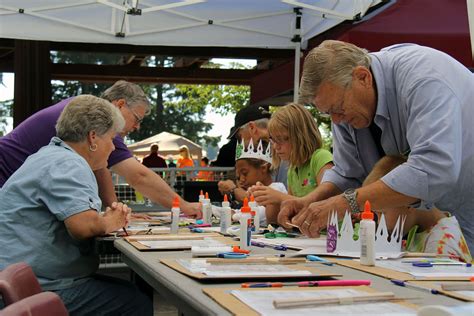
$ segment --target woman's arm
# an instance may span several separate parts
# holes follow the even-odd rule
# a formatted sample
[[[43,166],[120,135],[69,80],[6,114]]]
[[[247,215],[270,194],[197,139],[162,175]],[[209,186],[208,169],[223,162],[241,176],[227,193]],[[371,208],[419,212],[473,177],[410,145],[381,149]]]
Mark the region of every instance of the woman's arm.
[[[128,219],[131,209],[121,203],[113,203],[111,207],[107,207],[104,215],[100,215],[96,210],[91,209],[68,217],[64,222],[70,234],[75,238],[80,240],[82,239],[86,239],[102,235],[115,231],[127,225]]]

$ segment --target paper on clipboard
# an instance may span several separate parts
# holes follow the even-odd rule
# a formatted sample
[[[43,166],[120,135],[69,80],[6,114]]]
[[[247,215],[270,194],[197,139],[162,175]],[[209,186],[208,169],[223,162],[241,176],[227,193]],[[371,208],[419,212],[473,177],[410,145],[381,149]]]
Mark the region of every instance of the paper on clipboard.
[[[310,291],[278,290],[252,291],[232,290],[230,293],[244,303],[261,315],[276,316],[299,315],[297,316],[329,315],[337,314],[338,315],[395,315],[417,315],[414,309],[394,303],[382,303],[356,304],[356,309],[353,304],[347,305],[319,306],[303,307],[283,309],[276,309],[273,305],[273,301],[277,299],[300,298],[313,298],[334,295],[340,297],[348,297],[367,293],[356,289],[325,289],[317,291]]]
[[[326,251],[326,245],[319,247],[311,247],[303,249],[293,254],[292,256],[304,256],[312,254],[312,255],[327,256],[341,257],[354,258],[360,258],[360,251],[337,251],[330,253]],[[405,252],[392,253],[388,253],[378,252],[376,255],[376,259],[397,259],[403,257],[405,254]]]

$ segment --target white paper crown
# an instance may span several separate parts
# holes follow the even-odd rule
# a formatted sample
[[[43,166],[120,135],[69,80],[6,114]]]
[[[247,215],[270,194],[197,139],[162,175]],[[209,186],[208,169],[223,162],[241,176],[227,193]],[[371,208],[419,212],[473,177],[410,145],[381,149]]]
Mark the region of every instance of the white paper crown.
[[[243,138],[242,141],[236,145],[236,155],[235,159],[236,161],[240,159],[249,158],[258,159],[263,160],[271,164],[272,162],[272,155],[271,146],[269,142],[264,152],[262,141],[261,139],[259,142],[256,150],[254,150],[253,140],[251,139],[247,148],[245,148],[245,144]]]
[[[328,218],[327,235],[327,253],[350,253],[360,251],[360,239],[356,240],[353,239],[354,231],[352,224],[351,216],[346,211],[340,230],[338,228],[338,223],[337,212],[332,212]],[[382,214],[376,231],[375,250],[376,257],[390,256],[401,252],[403,228],[407,216],[399,216],[396,223],[389,240],[388,230],[386,224],[385,216]]]

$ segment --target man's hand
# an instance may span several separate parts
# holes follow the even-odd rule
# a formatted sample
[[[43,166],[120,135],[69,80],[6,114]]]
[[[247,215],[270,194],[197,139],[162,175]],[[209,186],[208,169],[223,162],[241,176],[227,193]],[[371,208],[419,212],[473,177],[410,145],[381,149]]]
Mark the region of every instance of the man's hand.
[[[300,231],[305,235],[309,237],[319,237],[321,230],[327,227],[328,217],[333,210],[338,212],[338,218],[343,218],[345,211],[350,209],[348,202],[342,195],[338,195],[325,200],[312,203],[306,208],[301,211],[292,219],[291,223],[299,227]]]
[[[152,217],[145,213],[139,213],[133,212],[135,213],[131,213],[131,220],[152,220]]]
[[[293,227],[287,224],[288,223],[292,223],[292,218],[296,215],[303,209],[306,207],[306,202],[301,198],[293,198],[295,199],[290,199],[282,202],[278,216],[278,223],[282,226],[287,229],[291,229]]]
[[[181,209],[186,216],[190,218],[200,219],[202,218],[201,205],[200,203],[196,202],[192,203],[186,202],[187,203],[182,203]]]

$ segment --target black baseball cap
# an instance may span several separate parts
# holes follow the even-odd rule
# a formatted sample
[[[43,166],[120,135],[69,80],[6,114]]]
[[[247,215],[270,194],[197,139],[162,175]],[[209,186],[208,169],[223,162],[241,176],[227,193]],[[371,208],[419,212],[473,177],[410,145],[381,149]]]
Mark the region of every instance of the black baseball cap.
[[[268,106],[254,105],[250,105],[237,112],[234,125],[231,129],[229,136],[226,138],[231,139],[242,126],[249,122],[258,120],[266,118],[271,119],[271,114],[269,111]]]

